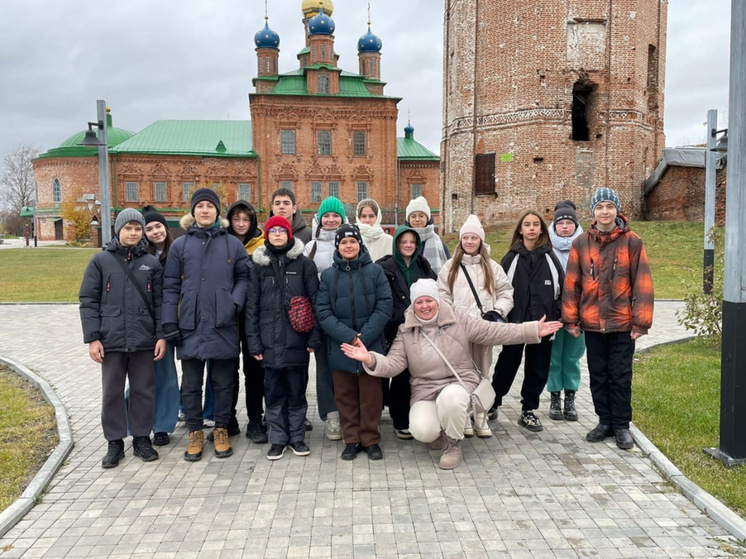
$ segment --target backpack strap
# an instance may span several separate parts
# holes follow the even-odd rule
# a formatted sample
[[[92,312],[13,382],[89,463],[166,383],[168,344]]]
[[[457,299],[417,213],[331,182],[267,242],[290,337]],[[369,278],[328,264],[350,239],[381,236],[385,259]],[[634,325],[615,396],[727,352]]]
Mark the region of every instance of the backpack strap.
[[[553,283],[554,289],[554,298],[556,301],[559,297],[561,287],[559,284],[559,273],[557,268],[548,251],[545,255],[549,268]]]
[[[106,251],[120,266],[130,281],[134,286],[145,303],[155,326],[155,316],[153,308],[150,301],[138,281],[136,280],[127,264],[121,259],[109,251]]]

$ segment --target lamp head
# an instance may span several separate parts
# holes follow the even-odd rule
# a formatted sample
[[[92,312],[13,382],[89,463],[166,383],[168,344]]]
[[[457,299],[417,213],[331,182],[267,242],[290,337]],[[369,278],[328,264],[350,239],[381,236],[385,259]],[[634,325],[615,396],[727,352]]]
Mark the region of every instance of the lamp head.
[[[726,129],[721,137],[717,142],[715,146],[712,151],[720,153],[727,153],[728,140],[727,129]]]

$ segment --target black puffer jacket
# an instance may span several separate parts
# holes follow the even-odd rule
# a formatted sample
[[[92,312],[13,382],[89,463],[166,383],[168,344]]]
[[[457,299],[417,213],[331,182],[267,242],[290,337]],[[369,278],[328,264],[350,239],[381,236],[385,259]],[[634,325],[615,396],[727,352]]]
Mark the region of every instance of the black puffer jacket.
[[[105,351],[124,352],[154,350],[156,339],[163,337],[160,327],[162,295],[163,270],[157,258],[147,252],[148,242],[143,239],[135,247],[129,248],[120,245],[118,237],[114,237],[108,244],[105,251],[95,254],[86,268],[79,292],[80,312],[85,344],[100,339]],[[154,321],[146,303],[116,259],[124,261],[148,298],[155,317]]]
[[[528,251],[522,244],[511,249],[502,260],[501,264],[513,286],[514,290],[513,294],[514,306],[507,319],[511,323],[520,323],[541,319],[545,314],[547,321],[559,320],[561,316],[561,291],[564,280],[564,274],[561,264],[555,255],[550,244]]]
[[[321,332],[317,322],[312,332],[304,334],[296,332],[290,325],[287,313],[287,306],[293,296],[303,296],[310,300],[314,307],[319,286],[316,267],[312,260],[302,255],[304,245],[300,240],[290,239],[292,244],[285,254],[278,254],[271,251],[265,245],[257,248],[253,256],[254,266],[248,292],[245,312],[248,344],[251,355],[263,354],[263,365],[272,368],[281,368],[308,365],[309,355],[307,348],[318,350],[321,344]],[[277,279],[283,277],[284,291]]]

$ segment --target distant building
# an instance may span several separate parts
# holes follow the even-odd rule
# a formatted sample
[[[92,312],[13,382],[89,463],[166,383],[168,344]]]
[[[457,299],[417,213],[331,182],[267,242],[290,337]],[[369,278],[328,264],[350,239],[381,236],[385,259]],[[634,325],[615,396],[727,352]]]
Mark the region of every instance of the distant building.
[[[611,1],[569,0],[511,1],[446,0],[444,31],[444,129],[441,147],[444,230],[457,229],[469,213],[478,213],[486,223],[514,219],[524,209],[536,209],[549,219],[557,199],[572,199],[583,209],[596,187],[611,186],[620,192],[624,211],[638,218],[643,210],[643,181],[654,171],[664,146],[663,117],[667,0],[621,0]]]
[[[439,157],[414,140],[414,127],[406,126],[404,138],[395,136],[399,98],[384,95],[385,82],[381,81],[381,40],[368,29],[358,42],[358,74],[338,68],[339,55],[334,51],[333,5],[331,1],[305,0],[302,5],[306,45],[298,54],[299,68],[286,73],[279,73],[279,36],[266,25],[255,36],[258,72],[253,81],[256,91],[249,96],[251,121],[159,120],[138,133],[112,127],[111,114],[107,115],[110,155],[111,197],[114,215],[126,207],[139,208],[150,203],[165,215],[173,227],[188,209],[188,200],[195,187],[208,186],[219,191],[226,206],[240,198],[250,201],[266,217],[272,192],[281,187],[292,188],[308,222],[323,199],[332,194],[354,207],[361,198],[375,198],[383,209],[385,224],[402,223],[407,202],[412,198],[423,194],[431,203],[435,217],[439,215]],[[62,201],[74,197],[90,205],[93,213],[97,213],[98,177],[97,151],[77,145],[85,134],[80,131],[57,147],[46,151],[34,161],[35,176],[39,187],[38,228],[40,239],[71,239],[60,213]]]

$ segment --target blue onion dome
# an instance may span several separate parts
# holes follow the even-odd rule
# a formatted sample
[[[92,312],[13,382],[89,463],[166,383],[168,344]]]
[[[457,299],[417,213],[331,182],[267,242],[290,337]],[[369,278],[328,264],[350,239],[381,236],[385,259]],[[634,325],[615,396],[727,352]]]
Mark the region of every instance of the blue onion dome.
[[[382,42],[380,38],[371,32],[370,25],[368,31],[365,35],[361,36],[358,41],[358,53],[369,52],[380,52],[382,47]]]
[[[310,19],[308,25],[309,31],[311,35],[333,35],[335,28],[335,23],[331,18],[325,14],[323,8],[320,8],[318,14]]]
[[[404,128],[405,135],[410,135],[410,136],[414,134],[414,128],[411,124],[407,123],[409,124]]]
[[[278,48],[280,41],[278,33],[269,28],[268,23],[265,21],[265,28],[255,33],[254,41],[257,48]]]

